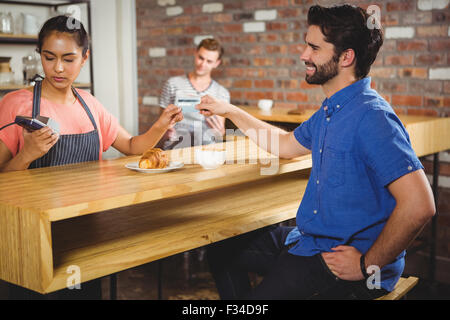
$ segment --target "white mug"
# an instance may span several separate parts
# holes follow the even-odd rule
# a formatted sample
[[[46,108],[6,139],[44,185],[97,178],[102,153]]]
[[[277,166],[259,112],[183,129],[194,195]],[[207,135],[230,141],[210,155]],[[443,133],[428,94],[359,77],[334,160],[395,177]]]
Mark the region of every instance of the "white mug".
[[[30,14],[22,13],[23,19],[23,30],[24,34],[37,35],[39,31],[38,20],[36,16]]]
[[[269,111],[272,107],[273,103],[273,100],[267,99],[262,99],[258,101],[258,106],[261,110],[265,111]]]

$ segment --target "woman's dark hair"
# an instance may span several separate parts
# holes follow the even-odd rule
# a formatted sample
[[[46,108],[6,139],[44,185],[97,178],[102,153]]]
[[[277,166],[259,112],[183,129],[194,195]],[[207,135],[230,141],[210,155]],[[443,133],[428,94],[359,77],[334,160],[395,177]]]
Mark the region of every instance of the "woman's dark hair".
[[[371,66],[375,60],[379,50],[383,43],[383,34],[380,25],[375,25],[368,23],[368,19],[372,17],[361,8],[349,5],[343,5],[326,8],[318,5],[310,7],[308,14],[308,25],[315,25],[320,27],[326,41],[334,45],[335,49],[335,54],[339,57],[346,49],[353,49],[356,57],[355,76],[359,79],[366,77],[370,70]]]
[[[45,22],[40,31],[38,37],[38,42],[36,50],[40,54],[44,40],[53,32],[70,33],[74,39],[79,47],[83,48],[82,53],[84,57],[89,47],[89,37],[82,23],[78,20],[72,17],[64,15],[60,15],[49,19]]]

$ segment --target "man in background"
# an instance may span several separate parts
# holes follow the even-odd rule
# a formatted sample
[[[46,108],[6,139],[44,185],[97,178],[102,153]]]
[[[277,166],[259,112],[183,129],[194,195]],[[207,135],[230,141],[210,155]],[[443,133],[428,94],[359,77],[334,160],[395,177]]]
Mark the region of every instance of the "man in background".
[[[205,95],[209,95],[221,100],[229,102],[230,98],[229,91],[214,80],[211,76],[212,71],[220,65],[224,50],[220,43],[216,39],[210,38],[202,40],[197,47],[194,57],[194,69],[186,75],[172,77],[165,82],[160,98],[160,107],[164,108],[171,104],[175,104],[176,96],[189,97],[201,97]],[[191,112],[187,112],[183,111],[184,119],[173,127],[169,129],[165,136],[160,141],[159,146],[165,149],[177,148],[208,144],[212,143],[218,140],[220,141],[225,133],[225,118],[218,116],[212,116],[206,117],[202,115],[197,111]]]

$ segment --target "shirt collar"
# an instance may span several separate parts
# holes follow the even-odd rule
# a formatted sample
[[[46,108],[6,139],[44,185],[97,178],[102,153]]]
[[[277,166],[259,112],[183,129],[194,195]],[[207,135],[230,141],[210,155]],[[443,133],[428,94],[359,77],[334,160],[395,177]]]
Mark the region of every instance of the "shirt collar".
[[[329,116],[335,112],[343,108],[346,104],[349,101],[358,94],[368,89],[370,89],[371,77],[366,77],[340,90],[334,94],[329,98],[325,99],[322,105],[327,116]]]

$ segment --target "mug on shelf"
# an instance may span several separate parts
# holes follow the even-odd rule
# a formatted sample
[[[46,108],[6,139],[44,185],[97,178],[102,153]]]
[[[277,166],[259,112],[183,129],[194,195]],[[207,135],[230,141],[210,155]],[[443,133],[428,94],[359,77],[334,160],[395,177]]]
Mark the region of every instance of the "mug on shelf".
[[[32,14],[22,13],[23,23],[23,32],[24,34],[33,35],[37,35],[39,31],[39,29],[38,18]]]

